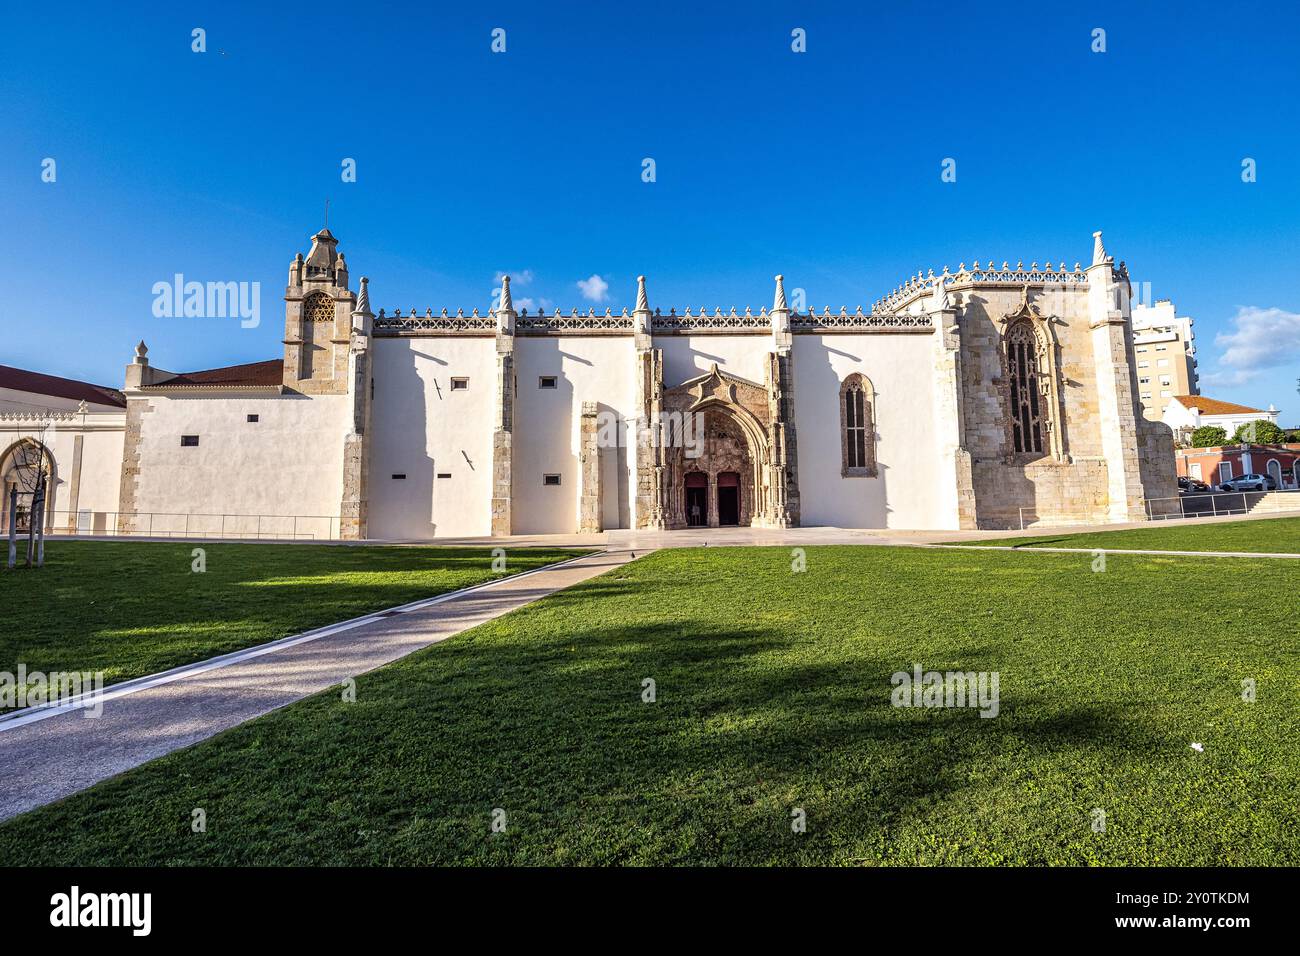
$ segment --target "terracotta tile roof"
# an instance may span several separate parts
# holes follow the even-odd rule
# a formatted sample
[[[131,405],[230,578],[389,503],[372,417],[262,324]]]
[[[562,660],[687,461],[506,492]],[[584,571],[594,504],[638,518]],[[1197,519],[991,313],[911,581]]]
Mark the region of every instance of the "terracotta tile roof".
[[[1264,414],[1264,410],[1209,398],[1202,396],[1181,395],[1173,397],[1187,409],[1195,408],[1208,415],[1254,413]]]
[[[283,359],[275,359],[262,362],[237,365],[215,369],[178,373],[175,377],[164,380],[151,387],[251,387],[280,386],[283,382]]]
[[[119,391],[112,388],[8,366],[0,365],[0,387],[73,400],[125,408],[125,396]]]

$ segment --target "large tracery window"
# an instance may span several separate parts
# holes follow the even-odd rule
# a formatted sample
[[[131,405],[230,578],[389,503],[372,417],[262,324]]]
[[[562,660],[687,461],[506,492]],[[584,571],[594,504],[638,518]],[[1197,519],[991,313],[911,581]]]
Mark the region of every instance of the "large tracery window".
[[[1037,343],[1033,330],[1027,322],[1021,322],[1012,328],[1007,335],[1007,347],[1011,418],[1014,450],[1016,454],[1044,454],[1043,400]]]
[[[875,443],[873,409],[874,395],[870,381],[856,373],[847,377],[842,384],[840,394],[842,465],[842,477],[869,477],[875,475]]]

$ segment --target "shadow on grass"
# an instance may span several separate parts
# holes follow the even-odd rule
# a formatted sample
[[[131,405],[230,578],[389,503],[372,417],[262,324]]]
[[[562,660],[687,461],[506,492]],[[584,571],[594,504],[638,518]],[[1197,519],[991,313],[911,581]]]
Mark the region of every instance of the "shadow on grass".
[[[204,571],[196,572],[193,543],[55,542],[48,547],[46,567],[36,574],[0,576],[0,604],[25,622],[25,627],[0,630],[0,671],[16,672],[20,663],[30,672],[103,671],[110,682],[141,676],[484,582],[507,577],[576,556],[579,552],[554,549],[508,551],[506,573],[492,570],[492,553],[486,549],[204,544]]]
[[[698,586],[687,578],[663,580],[661,565],[600,578],[360,678],[354,704],[329,691],[108,782],[89,793],[0,827],[0,856],[41,845],[44,863],[708,863],[875,862],[919,858],[978,840],[991,825],[1008,856],[1040,860],[1048,843],[1072,840],[1052,830],[1062,794],[1086,801],[1107,780],[1130,774],[1146,784],[1169,779],[1149,772],[1186,750],[1151,708],[1059,669],[1079,653],[1041,640],[1071,609],[1066,587],[1045,574],[1038,582],[1046,597],[998,634],[979,617],[969,638],[952,632],[950,609],[917,618],[888,617],[889,583],[918,608],[937,559],[922,554],[909,566],[881,569],[879,609],[846,607],[837,590],[824,599],[840,609],[796,616],[770,595],[788,579],[769,578],[748,592],[724,582],[692,606],[681,598]],[[935,670],[1001,671],[1000,716],[987,720],[971,709],[899,709],[890,705],[891,675],[916,663]],[[220,824],[199,841],[189,835],[186,815],[200,805]],[[791,808],[804,808],[815,825],[797,838],[790,831]],[[489,834],[492,809],[508,811],[508,832]],[[1000,585],[990,576],[969,593],[983,595]],[[1019,569],[1024,560],[1003,555],[994,566]],[[854,573],[881,562],[853,556]]]

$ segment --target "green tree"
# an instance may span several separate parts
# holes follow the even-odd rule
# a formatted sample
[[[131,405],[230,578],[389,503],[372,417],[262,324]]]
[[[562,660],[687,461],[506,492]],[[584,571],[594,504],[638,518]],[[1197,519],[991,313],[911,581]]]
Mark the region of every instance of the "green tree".
[[[1227,442],[1227,434],[1224,428],[1217,426],[1200,426],[1193,431],[1191,438],[1191,445],[1198,448],[1224,446]]]
[[[1239,426],[1234,435],[1233,442],[1247,442],[1257,444],[1282,444],[1285,439],[1285,434],[1281,428],[1269,420],[1256,420]]]

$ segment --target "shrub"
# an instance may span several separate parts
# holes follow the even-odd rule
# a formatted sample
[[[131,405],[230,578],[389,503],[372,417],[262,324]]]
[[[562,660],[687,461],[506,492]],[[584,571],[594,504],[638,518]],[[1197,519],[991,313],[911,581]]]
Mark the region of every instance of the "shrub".
[[[1224,428],[1217,426],[1200,426],[1193,431],[1191,438],[1191,447],[1215,447],[1227,444],[1227,434]]]
[[[1282,444],[1285,439],[1285,434],[1281,428],[1269,420],[1256,420],[1238,427],[1234,435],[1234,442],[1246,442],[1258,444]]]

